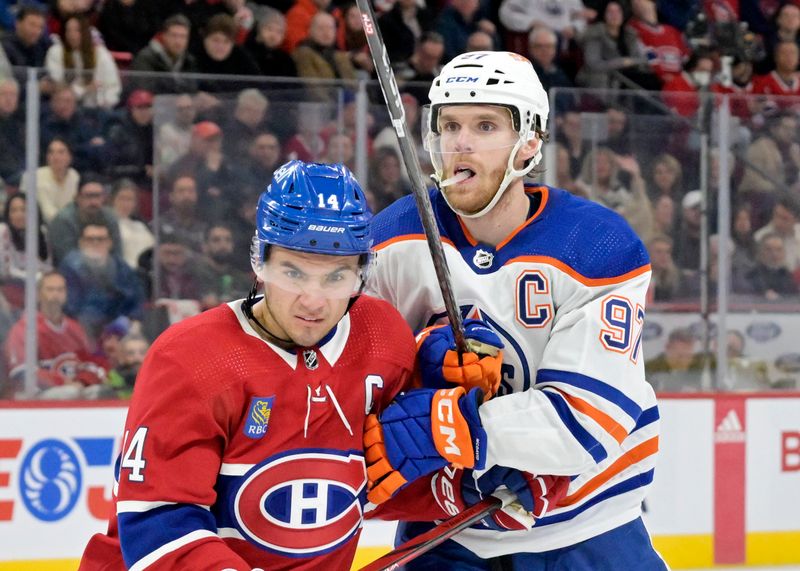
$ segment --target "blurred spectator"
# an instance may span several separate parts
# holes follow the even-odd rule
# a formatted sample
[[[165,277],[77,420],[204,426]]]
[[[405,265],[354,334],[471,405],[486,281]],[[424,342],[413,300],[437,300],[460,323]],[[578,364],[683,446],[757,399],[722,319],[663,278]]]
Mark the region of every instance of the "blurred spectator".
[[[628,115],[624,108],[617,106],[611,106],[606,109],[606,118],[607,138],[603,144],[619,155],[628,155],[633,153],[633,148],[636,137],[631,131]],[[642,156],[646,149],[636,147],[637,156]]]
[[[556,186],[565,190],[577,196],[585,198],[589,198],[590,192],[588,188],[584,183],[573,176],[570,169],[570,161],[569,152],[565,146],[560,143],[556,143],[556,151],[557,155],[556,166]]]
[[[553,2],[549,0],[503,0],[500,5],[498,16],[501,24],[513,32],[528,33],[541,25],[554,31],[565,41],[574,39],[581,35],[586,27],[587,17],[592,14],[587,12],[581,0],[562,0],[558,2]]]
[[[430,156],[424,147],[421,134],[422,123],[419,116],[419,102],[411,93],[403,91],[400,95],[410,135],[409,140],[413,143],[423,173],[433,173],[430,163]],[[400,146],[395,129],[392,125],[386,125],[375,137],[372,143],[373,150],[384,147],[395,149],[397,156],[401,156]],[[409,177],[404,163],[402,169],[404,180],[408,182]]]
[[[358,133],[359,128],[358,121],[358,108],[355,94],[348,90],[344,90],[340,99],[341,107],[340,113],[321,130],[320,135],[327,143],[331,136],[338,133],[348,135],[351,139],[354,149],[357,143]],[[374,118],[368,109],[366,116],[366,125],[367,133],[365,141],[368,155],[371,155],[373,148],[373,139],[370,133],[374,123]]]
[[[121,82],[116,63],[108,49],[101,43],[96,43],[88,20],[82,16],[70,16],[65,22],[59,38],[49,49],[46,56],[45,66],[49,75],[56,83],[68,83],[83,107],[99,107],[107,109],[115,107],[120,100]]]
[[[120,350],[119,364],[108,373],[107,385],[113,390],[116,397],[122,399],[129,399],[132,395],[136,378],[150,345],[146,338],[142,335],[137,333],[130,333],[120,340]]]
[[[159,18],[158,9],[155,0],[107,0],[103,5],[97,21],[97,26],[109,50],[114,51],[135,54],[145,47],[159,28]]]
[[[389,60],[393,62],[405,61],[412,56],[415,46],[420,39],[423,33],[430,31],[433,26],[433,14],[429,8],[420,6],[416,0],[396,0],[390,10],[379,17],[378,22],[388,53]]]
[[[107,0],[102,6],[97,22],[97,28],[101,33],[108,49],[115,52],[127,52],[133,55],[146,46],[158,29],[159,20],[158,7],[155,0]]]
[[[98,348],[95,354],[104,360],[107,371],[115,367],[119,364],[121,339],[127,335],[132,329],[134,323],[136,323],[138,328],[138,322],[133,322],[127,316],[121,316],[106,324],[101,331],[97,344]]]
[[[654,217],[654,234],[663,234],[671,237],[676,235],[678,220],[678,213],[676,207],[676,202],[671,195],[662,194],[652,200]]]
[[[739,257],[732,239],[728,245],[728,258],[731,265],[728,277],[728,290],[734,294],[747,294],[751,292],[751,286],[749,282],[748,274],[755,264],[752,260]],[[720,248],[719,235],[715,234],[709,237],[709,246],[708,253],[709,257],[707,290],[709,299],[714,299],[718,293],[719,275],[719,252]],[[699,299],[702,290],[701,277],[701,271],[691,272],[692,277],[688,286],[688,293],[695,299]]]
[[[678,268],[673,258],[673,239],[663,234],[656,234],[647,243],[647,248],[650,258],[652,270],[652,275],[649,290],[649,298],[656,302],[668,302],[688,298],[689,282],[692,276],[690,272]]]
[[[534,69],[548,94],[551,88],[571,88],[575,86],[556,61],[557,47],[557,36],[553,31],[542,24],[532,29],[528,37],[528,49]],[[557,108],[563,110],[575,103],[571,94],[558,94],[556,101]]]
[[[287,52],[281,49],[286,33],[286,18],[281,12],[267,6],[262,6],[257,25],[248,36],[245,47],[253,57],[260,70],[262,75],[276,77],[297,77],[297,72],[295,62]]]
[[[25,126],[23,114],[19,107],[19,100],[20,90],[18,82],[14,78],[4,77],[0,74],[0,147],[4,150],[0,155],[0,186],[3,182],[12,186],[18,186],[25,166],[25,145],[20,143],[25,140]]]
[[[440,72],[441,64],[445,49],[444,38],[436,32],[425,32],[420,38],[411,57],[395,66],[396,77],[403,90],[413,95],[417,100],[420,106],[430,103],[428,96],[430,84]]]
[[[37,4],[20,4],[16,14],[14,33],[6,35],[0,42],[5,53],[7,59],[12,66],[40,68],[44,66],[45,58],[50,43],[45,31],[45,11]]]
[[[325,12],[319,12],[312,17],[308,37],[296,47],[292,54],[296,64],[299,76],[305,78],[354,80],[356,76],[355,70],[347,52],[336,49],[336,22],[333,16]],[[335,96],[335,90],[328,86],[311,85],[308,89],[310,95],[317,101],[333,101]]]
[[[192,129],[196,114],[196,108],[191,95],[183,94],[174,98],[174,113],[172,119],[162,124],[159,129],[156,143],[158,162],[160,169],[166,169],[179,157],[188,152],[190,146]]]
[[[95,116],[91,116],[90,111],[79,110],[76,96],[71,87],[64,84],[55,84],[48,107],[43,114],[40,139],[43,151],[53,138],[58,137],[66,141],[73,154],[73,164],[79,172],[87,170],[101,169],[107,166],[107,158],[104,153],[106,142],[102,134],[102,126]]]
[[[682,208],[680,221],[676,239],[676,261],[681,268],[695,271],[700,268],[700,242],[701,208],[702,194],[700,190],[691,190],[683,196],[681,204]]]
[[[54,137],[47,146],[45,161],[45,165],[36,169],[36,182],[35,180],[38,203],[41,210],[44,222],[50,224],[58,212],[73,201],[77,193],[80,181],[79,173],[72,167],[72,153],[67,143],[59,137]],[[28,188],[27,174],[22,176],[22,189],[26,193]]]
[[[681,72],[673,75],[664,84],[662,88],[664,92],[663,98],[666,105],[678,114],[684,117],[694,116],[698,111],[700,104],[699,92],[709,86],[714,68],[714,62],[711,55],[697,51],[690,56]],[[707,95],[704,101],[710,102]]]
[[[189,152],[174,162],[170,169],[168,178],[172,180],[177,176],[190,175],[197,183],[199,215],[209,220],[222,220],[227,218],[234,207],[233,202],[239,199],[236,195],[239,189],[237,185],[238,179],[229,160],[222,152],[223,134],[218,125],[209,121],[203,121],[193,126]]]
[[[399,155],[392,149],[384,147],[375,151],[370,161],[369,178],[369,183],[374,199],[373,209],[376,213],[395,201],[411,192],[410,186],[403,180]]]
[[[165,235],[176,236],[183,244],[189,247],[194,251],[199,252],[202,246],[207,223],[199,216],[197,183],[192,175],[186,174],[175,177],[169,192],[169,208],[161,214],[158,221],[159,225],[158,236],[161,241]]]
[[[0,224],[0,285],[4,297],[15,308],[20,309],[24,307],[24,294],[25,282],[28,266],[26,257],[25,240],[26,218],[26,194],[14,194],[6,201],[3,220]],[[38,238],[37,273],[41,274],[51,269],[49,251],[44,226],[41,221],[41,215],[39,217]]]
[[[157,246],[157,258],[159,266],[159,287],[154,292],[152,282],[150,288],[150,296],[159,299],[181,299],[200,300],[202,296],[199,277],[198,266],[195,262],[195,250],[194,245],[190,246],[177,234],[165,232],[159,235],[159,242]]]
[[[793,273],[800,268],[800,222],[800,206],[793,197],[785,196],[776,203],[772,210],[772,216],[769,222],[755,232],[753,238],[759,244],[766,235],[773,234],[781,238],[784,247],[786,267]]]
[[[234,19],[227,14],[217,14],[210,19],[205,27],[202,45],[197,55],[198,71],[203,74],[249,76],[260,75],[260,70],[250,54],[243,48],[235,44],[237,32],[237,25]],[[209,92],[230,92],[242,89],[247,86],[246,82],[240,81],[222,81],[215,78],[200,81],[200,89]]]
[[[153,107],[154,98],[151,92],[144,90],[135,90],[129,95],[126,103],[127,111],[124,117],[110,128],[108,137],[109,157],[108,173],[114,177],[127,177],[133,179],[136,184],[143,188],[152,189],[154,148]]]
[[[590,149],[584,142],[581,121],[581,114],[575,110],[567,110],[566,112],[556,116],[556,139],[568,152],[571,177],[576,178],[579,176],[584,160]]]
[[[337,32],[336,47],[347,54],[358,76],[366,79],[370,79],[374,70],[374,65],[368,48],[366,35],[364,31],[360,10],[354,1],[350,0],[334,12],[337,22]]]
[[[712,92],[730,95],[730,109],[732,115],[744,121],[749,122],[753,113],[751,109],[752,98],[750,96],[753,92],[753,63],[747,60],[739,58],[735,58],[732,63],[731,74],[731,80],[728,85],[722,79],[718,73],[710,88]]]
[[[487,51],[495,51],[494,37],[483,31],[479,30],[474,32],[468,37],[466,47],[466,52]]]
[[[495,25],[490,19],[478,0],[450,0],[449,4],[442,9],[437,19],[435,29],[440,33],[444,40],[445,47],[444,60],[448,61],[465,51],[469,35],[476,31],[481,30],[493,36],[495,45],[500,44]]]
[[[105,206],[106,191],[102,183],[91,175],[87,175],[82,180],[74,201],[61,209],[52,221],[49,227],[49,235],[52,251],[53,263],[59,265],[69,252],[78,248],[82,226],[89,221],[101,220],[108,227],[112,241],[112,249],[115,255],[121,254],[121,240],[116,217],[111,209]]]
[[[138,203],[138,187],[132,180],[124,178],[116,181],[113,186],[112,191],[111,205],[118,222],[122,245],[122,257],[131,268],[136,268],[139,256],[146,250],[152,247],[154,243],[154,238],[150,230],[144,222],[135,215]]]
[[[689,328],[678,328],[670,332],[663,353],[645,363],[646,377],[656,391],[663,392],[691,392],[701,390],[702,386],[701,375],[702,371],[694,358],[696,339]]]
[[[800,48],[795,41],[782,41],[775,46],[773,55],[775,69],[764,75],[757,75],[753,80],[753,93],[766,95],[795,97],[800,95],[800,81],[797,70],[800,59]],[[794,101],[779,99],[773,102],[778,108],[786,108],[794,105]]]
[[[179,93],[190,93],[196,91],[197,85],[195,79],[185,75],[199,72],[195,57],[188,50],[191,27],[190,21],[183,14],[175,14],[164,20],[159,33],[150,39],[149,43],[136,54],[131,65],[132,71],[164,74],[157,76],[135,76],[130,78],[131,84],[137,88],[160,94]]]
[[[652,206],[646,194],[644,181],[640,173],[640,167],[634,157],[617,155],[606,147],[598,147],[584,158],[579,179],[588,187],[591,199],[617,212],[624,217],[643,241],[647,241],[653,229],[653,219]],[[620,175],[624,173],[629,180],[628,187],[623,183]]]
[[[746,260],[754,260],[757,255],[757,246],[752,226],[751,217],[751,210],[747,202],[737,206],[734,210],[731,237],[735,245],[735,251]],[[736,260],[733,263],[741,263]]]
[[[773,69],[775,63],[773,54],[776,46],[782,42],[791,42],[800,45],[800,7],[790,2],[782,5],[778,10],[775,16],[774,25],[774,29],[766,36],[764,45],[766,57],[758,63],[758,71],[761,73],[767,73]]]
[[[142,306],[144,299],[142,287],[136,274],[121,257],[112,253],[112,241],[110,229],[102,220],[87,221],[81,229],[78,248],[71,251],[59,265],[59,269],[66,279],[68,295],[64,312],[80,321],[90,336],[97,337],[105,325],[120,316],[126,316],[134,319],[141,318]]]
[[[313,17],[318,13],[326,11],[332,0],[296,0],[293,5],[286,13],[286,35],[282,47],[285,52],[292,54],[298,45],[308,37]]]
[[[222,303],[246,297],[253,281],[252,272],[241,271],[238,267],[239,252],[235,251],[233,233],[229,226],[217,223],[210,226],[206,231],[202,251],[203,255],[198,261],[198,278],[201,295],[201,307],[210,308]]]
[[[89,341],[83,328],[78,322],[63,314],[67,298],[67,287],[65,279],[59,272],[50,271],[39,277],[37,289],[36,333],[38,342],[37,371],[36,375],[38,388],[46,399],[50,397],[46,391],[54,387],[73,387],[71,392],[80,393],[83,384],[77,380],[83,358],[89,355],[91,349]],[[5,348],[9,372],[13,387],[17,390],[21,390],[25,371],[25,354],[26,318],[24,313],[10,331]],[[58,391],[51,391],[56,398]],[[70,389],[58,389],[65,391]]]
[[[248,88],[238,94],[233,114],[223,126],[224,135],[228,142],[225,149],[229,155],[235,157],[242,157],[246,155],[255,136],[267,127],[267,114],[269,106],[269,101],[263,93],[253,88]]]
[[[284,149],[287,160],[301,160],[307,162],[317,162],[323,155],[325,148],[325,142],[319,134],[322,128],[323,119],[321,115],[322,110],[318,104],[303,102],[298,105],[298,131],[286,143]]]
[[[256,214],[259,196],[271,181],[271,177],[256,189],[248,192],[236,206],[234,213],[229,221],[229,226],[233,232],[234,242],[234,247],[236,252],[249,252],[252,244],[253,232],[256,222]],[[239,270],[244,272],[248,272],[252,271],[250,257],[241,255],[236,257]]]
[[[350,169],[355,171],[355,147],[353,141],[350,136],[344,133],[335,133],[328,138],[325,153],[320,162],[328,164],[343,163]]]
[[[746,168],[738,189],[739,196],[751,205],[754,225],[759,226],[763,225],[770,214],[775,200],[775,194],[797,181],[800,164],[800,146],[795,139],[798,125],[796,116],[786,113],[782,113],[770,119],[766,131],[749,146],[746,153],[746,164],[757,166],[759,172],[751,168]]]
[[[746,275],[753,293],[769,301],[778,301],[796,297],[798,293],[798,287],[787,265],[783,239],[779,235],[772,233],[766,233],[758,242],[758,254],[756,266]]]
[[[681,73],[684,60],[689,57],[690,51],[680,31],[670,25],[659,23],[658,19],[656,2],[652,0],[631,0],[632,16],[626,25],[637,33],[641,44],[645,47],[648,59],[653,69],[663,82],[667,82],[675,75]]]
[[[680,199],[684,193],[683,182],[683,171],[680,162],[672,155],[668,153],[661,153],[652,160],[650,182],[648,185],[648,193],[653,202],[660,196],[666,195],[671,197],[676,200]]]
[[[603,19],[589,26],[581,39],[584,58],[583,65],[576,75],[576,84],[589,88],[602,88],[619,87],[621,83],[617,73],[621,73],[646,89],[658,89],[658,85],[648,73],[647,60],[639,42],[635,30],[624,25],[624,16],[621,4],[613,1],[608,3],[603,14]]]
[[[263,132],[256,135],[251,143],[246,156],[241,158],[241,163],[237,166],[236,170],[243,179],[245,188],[260,192],[264,190],[269,183],[276,168],[281,165],[281,147],[280,142],[276,135],[270,132]]]

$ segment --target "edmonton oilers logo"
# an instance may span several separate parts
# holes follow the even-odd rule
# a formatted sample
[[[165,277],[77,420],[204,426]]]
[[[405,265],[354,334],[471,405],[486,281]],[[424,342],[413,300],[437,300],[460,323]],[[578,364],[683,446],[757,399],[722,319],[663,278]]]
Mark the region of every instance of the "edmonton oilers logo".
[[[58,521],[71,511],[78,499],[81,489],[81,474],[77,458],[71,449],[59,440],[49,439],[40,442],[28,451],[22,463],[20,471],[20,494],[28,510],[36,517],[44,521]]]
[[[478,249],[475,253],[473,260],[474,265],[482,269],[487,269],[493,264],[494,254],[482,249]]]

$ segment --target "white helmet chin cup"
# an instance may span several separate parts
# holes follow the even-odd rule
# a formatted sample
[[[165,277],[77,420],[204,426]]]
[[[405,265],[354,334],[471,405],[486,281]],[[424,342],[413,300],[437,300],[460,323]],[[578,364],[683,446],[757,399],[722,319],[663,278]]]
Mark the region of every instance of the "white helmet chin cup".
[[[495,105],[508,108],[511,113],[513,127],[519,138],[510,153],[504,178],[491,202],[479,212],[468,214],[455,210],[464,217],[481,217],[494,207],[512,181],[527,174],[539,163],[542,157],[540,144],[534,157],[521,169],[514,169],[514,160],[522,145],[533,138],[537,132],[545,133],[549,112],[549,103],[547,95],[529,60],[513,52],[469,52],[458,56],[445,65],[440,74],[433,82],[429,95],[431,103],[427,119],[424,113],[423,141],[436,171],[435,178],[442,181],[443,165],[440,151],[435,142],[439,127],[438,118],[441,107],[449,105]]]

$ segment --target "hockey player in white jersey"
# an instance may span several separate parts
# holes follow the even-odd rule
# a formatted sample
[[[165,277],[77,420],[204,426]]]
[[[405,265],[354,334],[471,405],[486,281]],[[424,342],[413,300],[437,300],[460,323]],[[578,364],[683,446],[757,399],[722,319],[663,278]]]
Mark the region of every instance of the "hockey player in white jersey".
[[[641,346],[645,296],[651,272],[646,248],[624,220],[612,211],[559,189],[522,181],[540,161],[549,111],[547,96],[528,59],[510,52],[471,52],[452,59],[433,82],[425,137],[440,189],[430,193],[457,299],[465,318],[478,318],[495,330],[504,344],[501,381],[495,397],[485,402],[468,428],[475,446],[475,467],[512,467],[529,473],[571,476],[567,494],[530,528],[514,531],[470,528],[408,565],[408,569],[496,569],[500,559],[503,569],[660,570],[667,567],[654,549],[641,518],[641,505],[652,481],[658,448],[658,412],[654,392],[645,380]],[[372,293],[393,303],[415,331],[442,322],[446,313],[413,198],[404,197],[379,214],[374,223],[377,263],[370,285]],[[377,509],[379,517],[404,519],[396,540],[403,541],[430,528],[430,523],[417,522],[403,505],[417,505],[420,493],[456,513],[461,483],[484,472],[446,468],[408,486],[403,473],[407,464],[422,465],[408,441],[397,437],[404,422],[414,431],[414,414],[390,408],[380,416],[385,442],[368,452],[372,498],[394,497]],[[433,328],[419,344],[425,382],[459,377],[450,327]],[[435,459],[421,470],[438,470]],[[474,367],[478,357],[462,360]]]

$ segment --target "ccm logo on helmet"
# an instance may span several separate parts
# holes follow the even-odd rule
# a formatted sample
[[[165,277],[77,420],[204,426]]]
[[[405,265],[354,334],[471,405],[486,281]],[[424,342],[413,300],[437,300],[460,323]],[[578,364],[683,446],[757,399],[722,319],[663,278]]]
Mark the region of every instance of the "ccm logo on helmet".
[[[315,231],[340,234],[345,232],[345,227],[338,227],[321,225],[311,224],[307,229],[311,231]]]
[[[478,77],[464,76],[457,76],[453,77],[449,77],[444,83],[477,83],[479,79]]]

